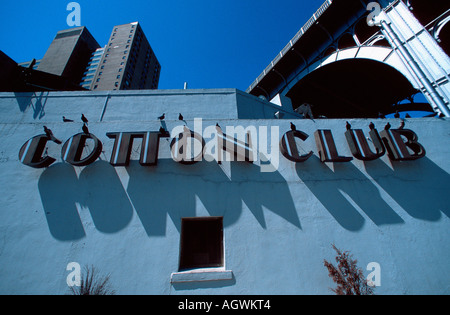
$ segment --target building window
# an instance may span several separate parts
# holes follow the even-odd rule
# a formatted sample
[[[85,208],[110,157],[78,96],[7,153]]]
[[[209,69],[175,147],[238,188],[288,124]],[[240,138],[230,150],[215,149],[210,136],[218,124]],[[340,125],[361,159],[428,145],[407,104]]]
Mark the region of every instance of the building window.
[[[180,249],[180,258],[179,271],[197,268],[207,268],[220,267],[224,266],[223,247],[223,217],[208,217],[206,218],[182,218]]]

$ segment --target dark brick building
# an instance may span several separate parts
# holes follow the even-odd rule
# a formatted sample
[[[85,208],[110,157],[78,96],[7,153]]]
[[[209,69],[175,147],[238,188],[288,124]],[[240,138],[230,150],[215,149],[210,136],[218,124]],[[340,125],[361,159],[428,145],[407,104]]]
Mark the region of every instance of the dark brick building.
[[[90,86],[90,90],[127,90],[150,89],[157,89],[158,87],[161,66],[138,22],[121,25],[114,27],[110,38],[107,45],[104,50],[96,71],[90,78],[92,82]]]

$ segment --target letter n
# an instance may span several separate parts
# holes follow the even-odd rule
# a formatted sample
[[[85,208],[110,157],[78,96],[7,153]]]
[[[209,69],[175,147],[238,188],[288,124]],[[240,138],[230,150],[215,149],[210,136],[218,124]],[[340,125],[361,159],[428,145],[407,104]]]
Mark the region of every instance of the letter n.
[[[224,133],[221,128],[217,126],[216,128],[217,132],[218,146],[218,157],[219,165],[222,159],[222,155],[223,151],[233,154],[235,160],[241,162],[245,161],[246,162],[253,163],[255,160],[252,141],[251,136],[251,132],[248,130],[244,130],[244,128],[239,127],[238,131],[245,141],[239,140],[239,134],[236,138],[234,135],[236,132],[236,128],[232,129],[234,131],[233,137]]]

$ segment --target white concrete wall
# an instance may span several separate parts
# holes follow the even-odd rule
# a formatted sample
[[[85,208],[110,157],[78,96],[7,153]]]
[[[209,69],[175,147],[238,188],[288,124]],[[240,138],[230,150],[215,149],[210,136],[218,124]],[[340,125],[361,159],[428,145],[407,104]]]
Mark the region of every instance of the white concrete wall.
[[[351,251],[365,272],[368,262],[378,262],[381,267],[381,286],[375,290],[379,294],[449,294],[450,217],[450,123],[444,119],[408,119],[406,127],[415,131],[427,152],[426,158],[409,162],[391,162],[387,156],[372,162],[353,161],[349,163],[330,165],[319,162],[314,136],[316,129],[331,129],[340,155],[351,155],[344,136],[345,120],[293,120],[298,128],[311,136],[301,146],[307,152],[314,151],[314,156],[304,163],[296,165],[281,156],[278,171],[271,173],[260,173],[260,163],[250,164],[239,162],[218,164],[204,161],[191,166],[177,164],[170,157],[168,140],[161,139],[158,167],[141,167],[137,160],[138,152],[134,152],[130,166],[113,168],[109,163],[114,140],[106,138],[106,132],[158,130],[161,123],[155,119],[163,112],[169,113],[168,130],[182,123],[177,121],[178,112],[182,112],[189,127],[193,128],[193,118],[204,118],[203,129],[218,122],[222,126],[279,126],[279,138],[290,129],[289,120],[237,119],[237,104],[259,107],[259,103],[234,92],[220,90],[201,92],[159,91],[152,95],[125,96],[126,92],[119,92],[109,100],[101,122],[105,99],[105,94],[54,93],[40,101],[41,111],[37,100],[6,93],[0,94],[0,185],[3,191],[0,202],[0,294],[68,294],[66,265],[71,262],[94,266],[103,273],[111,273],[111,284],[118,294],[329,294],[334,286],[323,263],[324,258],[334,262],[333,242],[339,249]],[[178,269],[181,218],[194,216],[224,216],[225,269],[233,272],[232,280],[170,284],[171,274]],[[58,160],[47,169],[38,170],[22,165],[18,159],[19,148],[30,138],[41,133],[45,124],[63,141],[82,130],[78,118],[83,112],[90,119],[89,128],[104,144],[101,160],[81,169],[60,161],[60,146],[49,142],[49,153]],[[368,134],[370,120],[349,120],[354,129],[362,128]],[[380,131],[389,121],[395,129],[398,120],[375,120],[375,125]],[[76,123],[62,123],[61,115],[76,119]]]

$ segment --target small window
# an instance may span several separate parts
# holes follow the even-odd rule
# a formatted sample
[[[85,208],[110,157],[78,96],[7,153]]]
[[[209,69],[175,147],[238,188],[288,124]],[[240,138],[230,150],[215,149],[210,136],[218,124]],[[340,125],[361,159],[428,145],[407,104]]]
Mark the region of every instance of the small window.
[[[180,271],[197,268],[207,268],[220,267],[224,266],[223,249],[223,217],[208,217],[206,218],[186,218],[182,219],[180,250],[180,260],[179,269]]]

